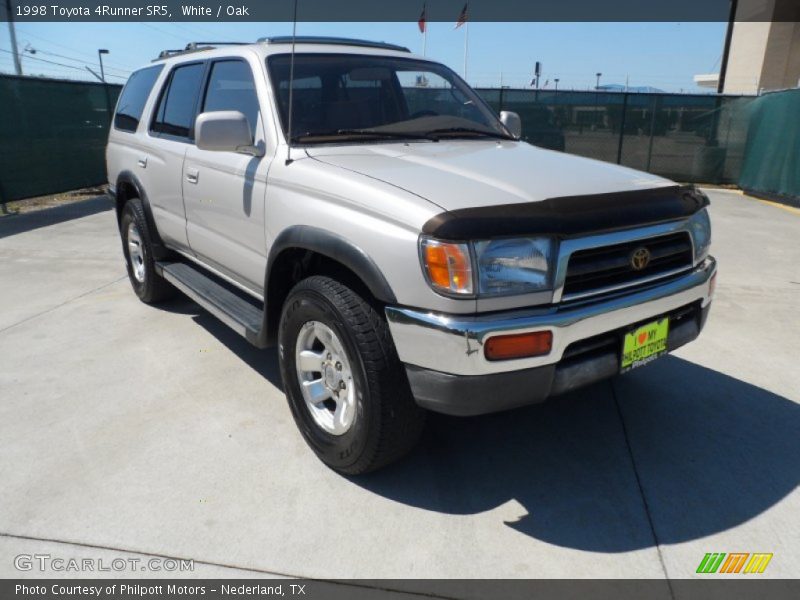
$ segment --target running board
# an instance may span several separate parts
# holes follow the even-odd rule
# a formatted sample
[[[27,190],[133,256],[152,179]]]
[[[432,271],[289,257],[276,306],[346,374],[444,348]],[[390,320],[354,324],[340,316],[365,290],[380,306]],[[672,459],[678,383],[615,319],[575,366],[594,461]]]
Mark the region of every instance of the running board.
[[[244,337],[252,344],[260,346],[259,340],[263,319],[263,311],[254,302],[244,298],[242,293],[233,290],[199,267],[180,262],[155,262],[156,271],[170,283],[232,329]]]

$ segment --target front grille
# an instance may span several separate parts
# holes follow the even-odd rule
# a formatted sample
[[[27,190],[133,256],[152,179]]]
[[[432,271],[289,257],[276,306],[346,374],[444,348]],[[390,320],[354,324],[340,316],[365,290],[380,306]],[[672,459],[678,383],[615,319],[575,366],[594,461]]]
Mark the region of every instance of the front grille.
[[[693,250],[691,241],[687,232],[678,232],[672,234],[573,252],[569,259],[562,299],[567,300],[571,297],[584,296],[633,285],[642,280],[650,280],[691,267],[693,262]],[[631,263],[632,254],[639,248],[645,248],[650,254],[650,260],[645,268],[638,270],[634,269]]]

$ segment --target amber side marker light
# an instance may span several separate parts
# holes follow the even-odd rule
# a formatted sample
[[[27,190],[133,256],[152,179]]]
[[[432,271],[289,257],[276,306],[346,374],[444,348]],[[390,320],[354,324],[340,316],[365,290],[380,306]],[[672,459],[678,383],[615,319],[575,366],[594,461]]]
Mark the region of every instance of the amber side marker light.
[[[488,339],[485,343],[485,355],[488,360],[503,360],[539,356],[548,354],[552,348],[552,331],[542,331],[540,332],[495,336]]]

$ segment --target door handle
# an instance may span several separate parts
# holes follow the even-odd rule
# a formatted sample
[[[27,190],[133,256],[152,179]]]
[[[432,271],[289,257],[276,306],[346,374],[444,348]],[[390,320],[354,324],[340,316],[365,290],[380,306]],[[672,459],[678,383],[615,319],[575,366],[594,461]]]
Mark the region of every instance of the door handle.
[[[147,164],[147,157],[142,157],[138,159],[138,166],[142,168],[146,168]]]
[[[196,169],[187,169],[186,176],[186,180],[190,183],[197,184],[199,177],[199,171]]]

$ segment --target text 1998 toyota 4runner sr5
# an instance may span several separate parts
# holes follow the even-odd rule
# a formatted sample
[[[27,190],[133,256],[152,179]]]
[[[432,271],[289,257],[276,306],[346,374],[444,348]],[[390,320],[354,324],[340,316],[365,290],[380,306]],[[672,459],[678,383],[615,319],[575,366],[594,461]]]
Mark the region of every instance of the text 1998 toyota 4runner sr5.
[[[388,44],[328,38],[270,38],[248,45],[192,45],[182,52],[168,52],[131,76],[120,96],[107,148],[107,164],[130,281],[140,300],[153,304],[179,289],[259,348],[277,344],[284,387],[294,418],[307,443],[328,466],[348,475],[374,470],[405,454],[418,439],[427,409],[454,415],[476,415],[533,403],[639,366],[697,337],[706,319],[714,287],[715,261],[709,254],[710,228],[706,197],[695,189],[622,167],[537,148],[519,140],[521,125],[517,114],[495,112],[449,68]]]

